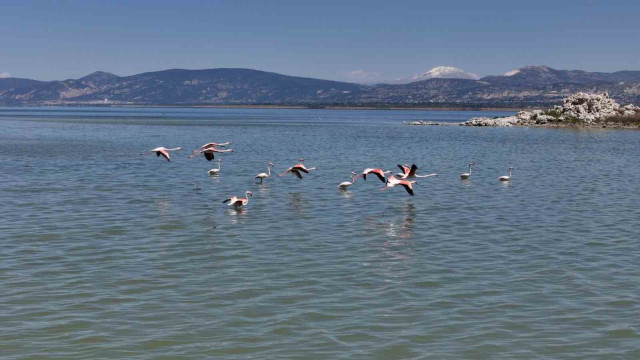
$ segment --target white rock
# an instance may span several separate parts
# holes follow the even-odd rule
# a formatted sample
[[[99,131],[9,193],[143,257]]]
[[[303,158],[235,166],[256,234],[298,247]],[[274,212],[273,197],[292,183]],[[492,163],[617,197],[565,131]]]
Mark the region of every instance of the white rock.
[[[591,124],[618,115],[630,116],[640,112],[640,107],[632,105],[621,106],[609,97],[607,93],[600,94],[577,93],[564,99],[562,105],[556,105],[552,109],[545,111],[538,110],[528,111],[519,111],[516,115],[494,119],[484,118],[473,118],[468,120],[464,125],[473,126],[507,126],[520,125],[543,124],[550,122],[573,122],[577,119],[586,124]]]

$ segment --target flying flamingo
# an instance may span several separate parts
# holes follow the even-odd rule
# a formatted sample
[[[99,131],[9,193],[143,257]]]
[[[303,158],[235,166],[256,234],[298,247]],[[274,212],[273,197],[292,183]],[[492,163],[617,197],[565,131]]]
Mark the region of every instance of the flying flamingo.
[[[208,171],[208,175],[213,176],[218,176],[221,169],[221,167],[222,159],[218,159],[218,167],[216,170],[215,168],[211,169]]]
[[[317,170],[317,167],[307,168],[301,163],[303,163],[305,159],[301,158],[299,161],[299,163],[289,168],[283,172],[277,175],[280,177],[286,175],[287,173],[291,173],[298,177],[300,179],[302,179],[301,171],[307,174],[311,171],[313,170]]]
[[[249,197],[252,196],[252,192],[246,190],[245,195],[246,197],[242,198],[236,197],[238,196],[233,196],[229,198],[224,200],[223,203],[229,203],[228,206],[233,206],[235,210],[239,210],[242,206],[246,206],[247,205],[249,201]]]
[[[262,180],[271,176],[270,168],[274,166],[274,164],[270,162],[269,162],[267,166],[267,172],[265,173],[260,173],[253,178],[256,179],[260,179],[260,185],[264,181]]]
[[[437,177],[438,175],[439,174],[435,173],[424,175],[417,175],[416,173],[418,169],[418,167],[414,164],[412,164],[410,168],[408,165],[398,165],[398,166],[403,172],[395,175],[402,179],[400,180],[405,180],[411,178],[424,178],[433,177],[433,176]]]
[[[472,171],[472,167],[474,164],[474,162],[470,162],[469,165],[469,169],[467,173],[462,173],[460,176],[461,179],[464,180],[468,179],[471,175]]]
[[[217,153],[222,153],[233,152],[233,149],[225,149],[227,150],[218,149],[214,147],[208,147],[206,148],[202,148],[195,151],[192,155],[188,156],[190,158],[196,157],[200,154],[204,154],[205,158],[209,161],[213,160],[215,158],[214,154]]]
[[[214,142],[210,142],[203,145],[199,148],[193,151],[192,154],[195,154],[207,148],[218,147],[225,147],[231,144],[231,142],[218,143]]]
[[[362,177],[366,182],[366,177],[368,174],[372,174],[376,175],[384,184],[386,182],[385,175],[392,172],[393,171],[384,171],[378,168],[368,168],[364,170],[363,171],[358,177]]]
[[[351,181],[346,181],[339,184],[338,187],[341,190],[345,190],[354,183],[357,176],[358,175],[354,172],[351,172]]]
[[[146,155],[151,153],[155,153],[159,158],[162,155],[166,160],[170,162],[170,158],[169,151],[175,151],[182,150],[182,147],[172,148],[158,147],[151,150],[142,153],[139,155]]]
[[[381,188],[380,191],[383,191],[389,188],[395,187],[395,186],[399,185],[403,186],[408,193],[412,196],[414,196],[414,191],[412,185],[417,181],[400,180],[396,178],[392,175],[390,175],[387,180],[386,183],[385,187]]]
[[[509,167],[508,172],[509,170],[509,175],[507,176],[501,176],[498,178],[499,180],[504,182],[506,181],[510,181],[512,174],[513,167]]]

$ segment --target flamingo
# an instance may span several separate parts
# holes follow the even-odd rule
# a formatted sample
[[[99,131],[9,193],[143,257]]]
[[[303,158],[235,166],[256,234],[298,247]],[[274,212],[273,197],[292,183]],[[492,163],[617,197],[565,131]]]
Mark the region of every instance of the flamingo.
[[[228,206],[233,206],[235,210],[239,210],[242,206],[246,206],[247,205],[249,201],[249,197],[252,196],[252,192],[246,190],[245,195],[247,197],[241,198],[240,198],[236,196],[231,196],[231,197],[224,200],[223,203],[229,203]]]
[[[472,171],[472,167],[474,164],[474,162],[470,162],[469,165],[469,169],[467,173],[462,173],[460,176],[461,179],[464,180],[468,179],[471,175]]]
[[[200,154],[204,154],[205,158],[209,161],[213,160],[215,158],[214,154],[217,153],[222,153],[233,152],[233,149],[225,149],[225,150],[214,148],[216,147],[206,147],[208,148],[199,149],[195,151],[192,155],[188,156],[190,158],[196,157]]]
[[[169,151],[175,151],[182,150],[182,147],[172,148],[158,147],[151,150],[142,153],[139,155],[146,155],[151,153],[155,153],[159,158],[162,155],[166,160],[170,162],[170,158]]]
[[[433,176],[437,177],[438,175],[439,174],[435,173],[424,175],[417,175],[416,172],[419,168],[414,164],[412,164],[410,168],[408,165],[398,165],[398,166],[403,172],[395,175],[402,179],[400,180],[405,180],[411,178],[424,178],[433,177]]]
[[[509,167],[508,172],[509,170],[509,175],[507,176],[501,176],[498,178],[499,180],[504,182],[506,181],[510,181],[512,174],[513,167]]]
[[[195,154],[207,148],[216,147],[225,147],[231,144],[231,142],[218,143],[214,142],[210,142],[203,145],[199,148],[193,151],[192,154]]]
[[[339,184],[338,187],[341,190],[345,190],[354,183],[357,176],[358,175],[354,172],[351,172],[351,181],[346,181]]]
[[[288,173],[292,173],[300,179],[302,179],[302,176],[300,172],[308,173],[313,170],[317,170],[317,167],[307,168],[301,163],[303,163],[305,159],[301,158],[300,160],[299,158],[299,163],[289,168],[283,172],[277,175],[280,177],[284,176]]]
[[[221,169],[221,167],[222,159],[218,159],[218,167],[216,170],[215,168],[211,169],[208,171],[208,175],[213,176],[218,176]]]
[[[395,186],[399,185],[403,186],[408,193],[412,196],[414,196],[413,186],[412,185],[417,181],[399,180],[392,175],[387,178],[385,187],[381,188],[380,191],[383,191],[389,188],[395,187]]]
[[[264,181],[262,180],[271,176],[270,168],[274,166],[274,164],[270,162],[269,162],[267,166],[267,172],[265,173],[260,173],[253,178],[256,179],[260,179],[260,185]]]
[[[368,174],[372,174],[376,175],[384,184],[386,182],[385,175],[392,172],[393,171],[384,171],[378,168],[368,168],[364,170],[363,171],[358,177],[362,177],[366,182],[366,177]]]

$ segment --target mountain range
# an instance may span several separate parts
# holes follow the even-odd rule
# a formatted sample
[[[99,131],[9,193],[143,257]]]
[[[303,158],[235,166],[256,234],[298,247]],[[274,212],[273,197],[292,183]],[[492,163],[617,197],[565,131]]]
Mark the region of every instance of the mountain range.
[[[519,107],[544,106],[559,102],[563,98],[577,92],[607,93],[619,103],[640,103],[640,71],[621,71],[609,73],[574,70],[558,70],[545,66],[526,66],[502,75],[488,76],[478,79],[474,75],[453,67],[439,67],[418,75],[410,83],[367,85],[283,75],[275,73],[248,69],[224,68],[201,70],[174,69],[120,77],[113,74],[98,71],[81,78],[58,81],[42,81],[14,78],[0,78],[0,105],[21,106],[54,105],[127,105],[299,105],[316,106],[337,105],[360,106],[414,106]]]

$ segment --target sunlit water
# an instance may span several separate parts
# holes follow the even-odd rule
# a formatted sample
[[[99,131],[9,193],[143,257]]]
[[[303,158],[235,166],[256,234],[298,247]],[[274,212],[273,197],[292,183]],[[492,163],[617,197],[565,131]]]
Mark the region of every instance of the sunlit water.
[[[410,359],[640,359],[640,131],[402,126],[409,120],[461,121],[481,113],[457,112],[298,110],[146,109],[4,109],[0,109],[0,352],[2,359],[193,359],[209,357],[269,359]],[[358,181],[346,192],[339,192],[336,184],[349,179],[349,173],[373,166],[395,171],[401,163],[416,163],[422,173],[438,172],[439,178],[419,179],[412,198],[401,187],[379,192],[383,184],[374,177]],[[208,177],[207,172],[216,162],[187,158],[189,151],[208,141],[232,141],[235,152],[224,156],[220,177]],[[296,163],[299,156],[320,169],[299,180],[291,176],[268,178],[261,187],[252,178],[273,161],[277,173]],[[248,189],[254,194],[245,210],[237,213],[221,203],[226,195],[242,195]],[[172,154],[172,162],[138,153],[158,146],[185,148]],[[470,181],[458,180],[470,160],[476,163]],[[500,183],[496,178],[515,166],[512,182]]]

